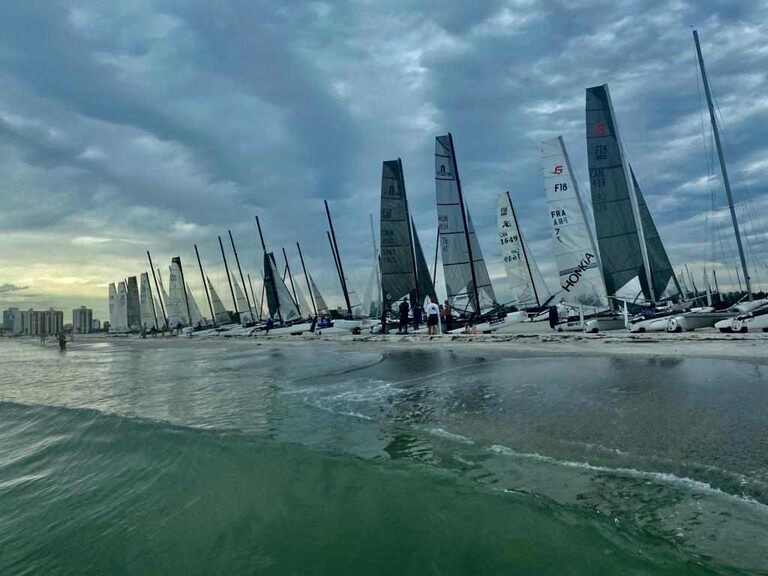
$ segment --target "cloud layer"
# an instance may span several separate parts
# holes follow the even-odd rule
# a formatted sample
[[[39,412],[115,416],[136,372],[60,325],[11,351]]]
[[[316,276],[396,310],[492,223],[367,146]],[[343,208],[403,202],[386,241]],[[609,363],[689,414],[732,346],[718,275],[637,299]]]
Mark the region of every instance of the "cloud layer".
[[[368,213],[377,213],[381,160],[403,157],[411,206],[427,253],[434,251],[435,233],[433,137],[448,130],[454,133],[467,199],[500,296],[506,293],[494,228],[496,194],[509,189],[541,267],[554,284],[548,225],[539,177],[537,143],[563,133],[585,193],[584,88],[609,82],[628,153],[676,268],[687,263],[694,274],[719,262],[723,283],[735,282],[733,239],[710,143],[690,31],[698,27],[724,127],[728,159],[757,284],[768,282],[765,264],[768,150],[763,128],[768,121],[767,70],[768,2],[554,1],[513,0],[451,6],[441,2],[306,2],[129,0],[68,2],[6,1],[0,31],[0,283],[31,287],[22,298],[3,292],[4,303],[68,306],[86,302],[105,316],[106,283],[146,270],[145,251],[150,248],[158,265],[178,254],[194,269],[194,242],[225,295],[217,237],[232,228],[245,268],[255,276],[260,256],[253,216],[261,215],[269,245],[295,256],[295,241],[301,241],[307,261],[329,299],[338,301],[334,268],[324,235],[323,198],[331,202],[346,267],[361,285],[372,262]]]

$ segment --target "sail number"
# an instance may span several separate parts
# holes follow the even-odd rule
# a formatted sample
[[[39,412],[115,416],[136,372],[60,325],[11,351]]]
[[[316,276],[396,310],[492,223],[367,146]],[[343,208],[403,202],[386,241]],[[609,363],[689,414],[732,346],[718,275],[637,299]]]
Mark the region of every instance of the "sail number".
[[[554,192],[564,192],[568,190],[568,184],[564,182],[562,183],[558,183],[554,184]]]

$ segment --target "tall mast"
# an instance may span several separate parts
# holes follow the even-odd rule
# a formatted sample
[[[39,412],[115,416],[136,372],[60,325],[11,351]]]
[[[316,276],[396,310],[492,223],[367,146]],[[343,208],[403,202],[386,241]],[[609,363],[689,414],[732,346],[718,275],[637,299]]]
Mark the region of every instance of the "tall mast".
[[[290,282],[293,295],[294,302],[297,308],[300,318],[301,316],[301,312],[296,293],[295,287],[286,252],[284,247],[282,250],[284,257],[286,272]]]
[[[328,221],[330,229],[331,246],[334,253],[343,291],[344,296],[350,318],[352,315],[352,310],[347,286],[342,264],[340,254],[333,224],[330,213],[329,207],[327,201],[324,201]]]
[[[182,286],[184,293],[185,302],[188,316],[189,326],[192,326],[192,321],[186,284],[184,277],[183,270],[180,257],[173,257],[172,261],[178,264],[181,277]]]
[[[161,293],[160,292],[158,282],[150,253],[147,249],[147,255],[151,270],[152,270],[153,277],[156,288],[156,292],[158,295],[158,300],[159,300],[166,330],[169,328],[168,318],[167,317]]]
[[[234,307],[235,313],[239,319],[239,312],[231,279],[227,261],[222,241],[220,236],[218,236],[218,241],[220,245],[220,248],[225,267],[226,274]]]
[[[253,322],[254,318],[253,310],[247,288],[246,289],[245,281],[240,264],[238,255],[231,231],[232,230],[228,230],[228,232],[236,262],[244,292],[245,292],[246,301],[249,309],[250,321]]]
[[[523,256],[526,263],[526,267],[537,304],[539,308],[541,305],[536,286],[531,270],[522,234],[516,217],[516,213],[511,198],[510,192],[506,191],[507,198],[511,211],[518,237],[519,242],[523,252]]]
[[[694,29],[693,34],[698,60],[706,96],[714,138],[719,160],[723,183],[725,189],[736,240],[742,270],[745,281],[748,298],[751,302],[753,298],[751,287],[751,279],[748,272],[747,264],[738,223],[726,164],[722,148],[711,91],[705,67],[699,39],[698,31]]]
[[[468,227],[468,221],[459,174],[456,158],[456,153],[453,141],[452,134],[449,132],[448,136],[451,147],[454,173],[456,180],[459,200],[461,211],[469,261],[472,279],[472,284],[474,295],[475,308],[474,313],[480,315],[480,306],[479,293],[470,238]]]
[[[299,242],[296,243],[300,259],[301,264],[308,290],[315,317],[319,316],[318,315],[314,295],[311,286],[309,278],[305,264]]]
[[[403,192],[403,196],[405,211],[409,234],[410,251],[412,262],[412,270],[414,279],[415,291],[415,302],[411,304],[414,306],[421,302],[419,290],[419,282],[416,261],[416,256],[413,236],[413,232],[408,204],[401,159],[398,157],[398,171],[400,179],[400,185]]]
[[[195,243],[194,247],[201,275],[201,279],[205,290],[206,297],[208,302],[211,315],[212,322],[215,328],[217,325],[210,295],[199,253],[197,245]]]
[[[342,276],[342,272],[339,266],[339,262],[336,254],[331,236],[330,231],[326,231],[326,233],[332,253],[335,265],[337,272],[342,288],[346,301],[346,293],[344,285]]]

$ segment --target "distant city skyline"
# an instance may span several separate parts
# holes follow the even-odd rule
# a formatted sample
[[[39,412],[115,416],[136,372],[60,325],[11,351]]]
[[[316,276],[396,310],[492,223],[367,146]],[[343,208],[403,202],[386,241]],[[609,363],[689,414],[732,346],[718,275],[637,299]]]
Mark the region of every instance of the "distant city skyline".
[[[687,263],[697,284],[705,267],[717,267],[721,286],[735,286],[735,248],[711,144],[690,29],[698,27],[724,129],[725,148],[756,290],[768,287],[766,255],[768,192],[763,174],[768,166],[768,50],[768,3],[700,1],[579,2],[493,1],[474,4],[398,1],[358,5],[306,2],[264,4],[241,0],[227,2],[147,0],[83,1],[75,5],[5,1],[0,39],[0,307],[71,310],[85,304],[97,318],[107,319],[107,285],[148,271],[147,248],[166,280],[171,257],[180,256],[198,302],[206,301],[192,245],[197,242],[206,270],[228,308],[232,308],[216,237],[232,230],[244,268],[257,285],[262,259],[253,216],[260,214],[267,243],[277,251],[284,246],[298,271],[295,241],[300,241],[309,269],[332,307],[342,300],[326,238],[322,199],[331,203],[346,270],[360,292],[372,266],[368,213],[378,218],[381,162],[402,157],[411,210],[426,254],[435,253],[434,136],[452,131],[466,198],[500,300],[509,295],[496,237],[495,210],[497,194],[509,189],[527,240],[551,288],[557,285],[539,167],[538,142],[562,133],[587,204],[589,191],[585,152],[584,88],[609,83],[628,155],[676,271]],[[438,293],[442,294],[442,271],[437,272]]]

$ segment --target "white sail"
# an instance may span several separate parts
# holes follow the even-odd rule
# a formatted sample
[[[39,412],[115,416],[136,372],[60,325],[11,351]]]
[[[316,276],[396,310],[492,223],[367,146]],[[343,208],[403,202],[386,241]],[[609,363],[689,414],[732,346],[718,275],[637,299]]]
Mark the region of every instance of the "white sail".
[[[329,310],[325,300],[321,294],[318,287],[313,278],[309,273],[309,281],[316,308],[319,315],[328,314]]]
[[[297,302],[300,308],[302,317],[307,318],[311,318],[313,315],[313,310],[311,304],[307,301],[298,281],[298,278],[294,278],[295,283],[296,297]]]
[[[238,310],[240,314],[241,322],[244,323],[248,323],[252,322],[250,311],[246,297],[235,275],[233,273],[232,278],[233,288],[235,295]]]
[[[229,315],[226,310],[209,277],[206,276],[214,316],[217,323],[229,323]]]
[[[187,295],[189,303],[191,318],[191,326],[200,326],[204,324],[203,320],[204,320],[199,307],[193,294],[188,284],[186,286]]]
[[[514,305],[521,309],[538,308],[548,301],[551,296],[538,267],[522,234],[509,193],[505,192],[499,195],[498,204],[497,221],[500,245],[507,276],[511,285]]]
[[[371,269],[364,294],[363,300],[362,311],[363,315],[368,317],[372,316],[374,317],[378,316],[377,310],[380,304],[380,300],[377,300],[378,294],[377,285],[380,286],[378,270],[378,265],[374,264]]]
[[[475,232],[469,212],[464,204],[457,171],[452,139],[450,135],[436,137],[435,158],[436,198],[442,259],[447,295],[449,301],[455,310],[479,313],[487,311],[497,306],[496,298]]]
[[[570,304],[608,308],[608,301],[595,242],[589,226],[581,199],[562,138],[558,137],[541,143],[542,169],[545,191],[549,214],[553,228],[554,254],[558,269],[561,292],[560,298]]]
[[[168,299],[166,305],[170,328],[175,329],[184,326],[190,325],[187,309],[187,299],[182,278],[182,273],[180,265],[177,261],[172,260],[169,270],[170,275]]]
[[[127,303],[127,288],[126,283],[122,281],[118,283],[117,290],[117,294],[115,310],[115,323],[112,331],[117,332],[128,332]]]
[[[117,292],[116,288],[115,283],[110,283],[108,287],[108,299],[109,315],[110,331],[113,331],[116,325],[116,316]]]
[[[144,330],[158,329],[156,321],[154,305],[151,288],[149,281],[148,273],[141,273],[140,280],[140,302],[141,324]]]

